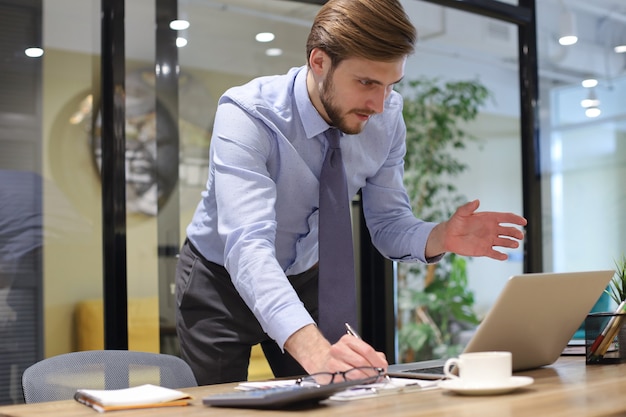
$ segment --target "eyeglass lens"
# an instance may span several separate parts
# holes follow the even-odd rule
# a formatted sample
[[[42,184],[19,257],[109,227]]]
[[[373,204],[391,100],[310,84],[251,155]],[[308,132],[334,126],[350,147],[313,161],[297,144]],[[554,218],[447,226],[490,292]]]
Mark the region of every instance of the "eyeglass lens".
[[[301,380],[301,384],[309,384],[326,385],[332,383],[347,381],[362,380],[367,379],[367,382],[374,382],[383,376],[383,370],[379,368],[369,367],[359,367],[357,368],[353,368],[346,371],[333,373],[327,372],[313,374],[302,378]]]

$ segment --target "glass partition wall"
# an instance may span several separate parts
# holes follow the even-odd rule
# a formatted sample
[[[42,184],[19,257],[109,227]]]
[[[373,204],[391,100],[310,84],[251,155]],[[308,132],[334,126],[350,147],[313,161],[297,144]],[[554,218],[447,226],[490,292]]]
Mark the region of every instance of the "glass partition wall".
[[[544,268],[549,271],[572,271],[598,269],[615,269],[617,260],[626,254],[625,222],[626,184],[624,175],[626,138],[624,134],[626,69],[626,33],[623,26],[626,21],[626,4],[618,1],[582,1],[568,0],[561,2],[549,1],[542,5],[537,14],[540,86],[541,146],[544,240]],[[555,23],[558,16],[575,23],[575,41],[563,42],[561,29]],[[608,297],[603,297],[594,308],[597,312],[612,309]]]
[[[438,102],[453,103],[457,100],[468,103],[455,110],[459,115],[450,116],[456,129],[466,130],[467,136],[459,135],[434,157],[443,160],[454,159],[462,168],[455,172],[455,164],[448,162],[439,168],[444,172],[438,175],[423,173],[440,186],[434,200],[445,200],[449,206],[439,215],[430,215],[440,207],[439,203],[430,205],[426,194],[416,200],[416,215],[435,221],[446,220],[458,205],[479,198],[481,210],[522,213],[522,168],[520,126],[519,74],[517,62],[517,25],[426,2],[405,2],[419,34],[416,54],[407,63],[406,79],[435,84],[442,92],[424,101],[434,109]],[[508,277],[523,272],[524,248],[508,251],[509,261],[502,262],[484,258],[462,259],[447,255],[439,264],[433,266],[397,264],[397,308],[396,361],[410,361],[455,355],[461,350],[475,324],[467,314],[479,320],[490,307]],[[471,108],[470,102],[478,107],[479,113],[465,121],[459,114]],[[445,138],[446,129],[435,125],[428,130],[430,134]],[[489,93],[483,103],[473,92],[482,87]],[[405,182],[412,180],[411,168],[407,168]],[[431,94],[425,88],[416,94]],[[419,149],[409,145],[409,157],[412,149]],[[404,96],[410,98],[411,89]],[[409,136],[408,141],[416,141]]]
[[[626,77],[622,76],[614,79],[600,79],[596,87],[583,87],[581,83],[562,85],[551,90],[550,127],[546,129],[545,180],[550,196],[551,234],[545,238],[552,240],[552,268],[556,271],[613,268],[626,251],[625,225],[626,185]],[[587,101],[594,101],[600,114],[591,113]]]
[[[135,0],[124,3],[125,154],[125,223],[118,233],[125,237],[128,349],[177,353],[177,343],[173,331],[173,272],[177,251],[206,180],[209,142],[218,97],[228,88],[257,76],[281,73],[305,63],[305,43],[311,21],[322,3],[276,0]],[[0,44],[14,59],[1,61],[0,169],[36,175],[26,182],[9,181],[32,198],[12,212],[22,214],[27,206],[43,213],[31,240],[37,248],[26,263],[28,278],[20,279],[14,294],[21,293],[26,304],[0,306],[1,323],[17,323],[28,341],[19,340],[14,326],[12,351],[21,355],[19,360],[3,353],[8,370],[0,381],[0,403],[20,402],[19,379],[24,367],[38,359],[70,351],[104,348],[103,239],[103,210],[102,187],[102,83],[101,2],[80,0],[0,0],[1,16],[25,25],[0,25]],[[530,174],[542,181],[542,214],[533,220],[542,226],[543,270],[556,271],[609,268],[624,249],[623,225],[625,148],[623,102],[623,55],[615,59],[610,75],[596,73],[600,83],[595,91],[602,104],[602,117],[586,119],[579,102],[591,92],[579,86],[583,71],[570,61],[582,51],[570,49],[567,59],[556,43],[559,4],[571,5],[590,34],[602,8],[610,9],[618,23],[626,14],[620,1],[590,1],[587,8],[576,0],[548,0],[537,5],[541,101],[534,103],[541,118],[541,171]],[[482,210],[527,211],[523,172],[526,145],[522,139],[520,97],[529,92],[519,86],[518,25],[500,17],[519,2],[488,2],[483,17],[470,2],[402,0],[419,31],[418,49],[406,66],[406,80],[428,79],[439,83],[465,81],[482,84],[491,92],[476,118],[460,126],[478,139],[449,154],[468,166],[462,175],[446,178],[468,199],[480,198]],[[354,202],[354,229],[360,260],[357,271],[367,279],[362,294],[363,335],[395,361],[403,359],[395,339],[388,343],[389,333],[398,334],[406,323],[398,322],[407,312],[396,311],[403,267],[382,262],[366,246],[368,235],[361,223],[358,196]],[[478,318],[486,312],[509,275],[527,270],[525,249],[510,251],[508,262],[469,258],[466,265],[467,291],[473,295],[472,307]],[[23,49],[43,46],[44,56],[25,57]],[[172,30],[168,23],[175,18],[188,21],[190,26]],[[0,259],[4,263],[9,245],[2,235]],[[458,332],[456,343],[462,345],[466,332]],[[385,282],[379,293],[371,281]],[[531,1],[519,1],[526,10],[535,4]],[[588,38],[583,45],[593,50],[595,42]],[[15,13],[26,11],[23,20],[15,19]],[[423,290],[417,274],[417,292]]]

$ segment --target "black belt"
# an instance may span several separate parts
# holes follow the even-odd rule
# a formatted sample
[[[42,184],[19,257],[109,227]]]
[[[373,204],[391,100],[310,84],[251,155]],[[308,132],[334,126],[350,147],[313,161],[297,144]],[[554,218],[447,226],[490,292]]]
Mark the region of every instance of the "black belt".
[[[188,238],[186,238],[184,244],[188,246],[192,253],[198,257],[203,264],[209,268],[214,268],[218,267],[224,269],[224,271],[226,271],[223,265],[218,264],[214,262],[207,260],[201,253],[192,243]]]

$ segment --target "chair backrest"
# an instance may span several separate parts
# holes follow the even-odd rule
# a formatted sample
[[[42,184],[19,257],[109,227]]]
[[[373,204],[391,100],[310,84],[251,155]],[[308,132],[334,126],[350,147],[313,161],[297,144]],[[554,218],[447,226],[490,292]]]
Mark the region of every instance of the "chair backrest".
[[[125,350],[94,350],[67,353],[45,359],[34,364],[25,370],[22,377],[22,384],[25,402],[28,403],[72,399],[77,389],[118,389],[147,384],[152,384],[174,389],[197,386],[197,382],[189,365],[182,359],[173,355]]]

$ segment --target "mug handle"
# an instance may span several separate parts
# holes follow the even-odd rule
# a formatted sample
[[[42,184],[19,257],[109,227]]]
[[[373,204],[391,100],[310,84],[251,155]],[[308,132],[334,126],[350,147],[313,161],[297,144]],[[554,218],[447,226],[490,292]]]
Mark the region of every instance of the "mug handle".
[[[460,377],[451,371],[453,367],[458,367],[460,363],[460,362],[458,358],[449,358],[445,363],[443,368],[444,374],[447,378],[453,379],[457,379]]]

